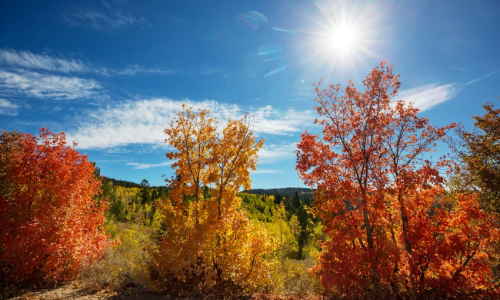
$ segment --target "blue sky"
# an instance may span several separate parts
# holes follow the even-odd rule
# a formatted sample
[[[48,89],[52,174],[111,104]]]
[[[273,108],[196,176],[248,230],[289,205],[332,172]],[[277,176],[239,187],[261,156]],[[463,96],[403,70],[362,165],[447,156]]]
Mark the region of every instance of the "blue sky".
[[[402,85],[398,98],[412,101],[433,124],[439,126],[460,122],[470,129],[472,116],[483,114],[482,104],[492,101],[497,107],[500,94],[500,1],[296,1],[292,0],[250,1],[32,1],[13,0],[0,2],[0,128],[36,134],[41,126],[56,132],[64,131],[69,139],[79,143],[78,149],[98,164],[105,176],[138,182],[145,178],[153,185],[163,185],[165,177],[173,175],[165,153],[171,150],[165,143],[163,130],[183,103],[209,109],[220,119],[237,118],[248,112],[254,115],[254,133],[267,142],[260,154],[258,170],[252,174],[253,188],[304,186],[295,172],[295,144],[305,130],[316,132],[312,84],[323,78],[327,84],[345,83],[350,79],[359,84],[365,75],[382,61],[387,60],[401,76]],[[448,151],[442,145],[439,153]]]

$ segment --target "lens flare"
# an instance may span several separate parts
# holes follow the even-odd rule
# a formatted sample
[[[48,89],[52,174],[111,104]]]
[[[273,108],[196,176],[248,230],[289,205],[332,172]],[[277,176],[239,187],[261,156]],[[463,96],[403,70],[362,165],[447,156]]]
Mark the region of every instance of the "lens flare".
[[[280,45],[263,45],[259,47],[259,55],[262,56],[271,55],[281,53],[284,51],[283,47]]]
[[[286,29],[275,27],[274,27],[271,29],[278,32],[282,32],[292,34],[297,34],[297,32],[293,30]]]
[[[240,30],[245,31],[254,31],[258,29],[261,25],[262,24],[266,24],[268,23],[268,19],[262,14],[258,12],[254,11],[250,11],[240,14],[238,14],[235,18],[235,24]]]
[[[266,78],[282,71],[286,69],[286,66],[283,66],[279,67],[265,74],[263,77]]]

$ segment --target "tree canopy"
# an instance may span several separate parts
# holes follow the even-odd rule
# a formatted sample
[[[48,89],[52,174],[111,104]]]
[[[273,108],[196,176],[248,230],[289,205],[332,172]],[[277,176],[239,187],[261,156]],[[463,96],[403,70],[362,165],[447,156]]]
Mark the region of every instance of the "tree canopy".
[[[498,219],[500,213],[500,109],[494,109],[494,105],[490,103],[483,106],[486,113],[482,116],[476,116],[472,118],[475,120],[473,131],[468,131],[461,128],[457,130],[460,140],[453,143],[457,154],[457,170],[455,180],[460,179],[460,187],[454,186],[456,188],[479,193],[483,207],[496,214]]]
[[[478,289],[493,292],[495,277],[491,268],[491,246],[498,238],[498,231],[479,205],[475,194],[457,195],[452,202],[444,197],[443,179],[438,169],[448,164],[443,158],[431,163],[428,154],[455,124],[439,128],[430,125],[428,119],[417,116],[418,110],[402,100],[394,101],[400,85],[399,75],[394,75],[392,67],[383,62],[379,67],[373,69],[363,82],[364,91],[359,91],[351,80],[343,90],[338,84],[321,90],[316,85],[318,119],[314,122],[323,128],[323,137],[305,132],[298,144],[297,159],[297,170],[306,184],[317,188],[314,204],[324,223],[325,232],[330,239],[321,245],[323,249],[316,270],[327,289],[341,289],[348,295],[386,297],[393,295],[434,293],[441,297],[464,296]]]
[[[250,171],[256,169],[257,153],[263,144],[263,140],[257,142],[250,128],[250,118],[246,117],[240,120],[229,120],[221,134],[217,132],[217,120],[211,117],[209,111],[193,112],[191,108],[184,108],[165,130],[167,137],[166,142],[177,150],[166,154],[174,162],[172,166],[176,174],[168,183],[171,189],[169,199],[163,204],[162,211],[165,216],[165,231],[162,236],[160,245],[155,254],[155,267],[164,282],[163,286],[171,288],[176,283],[191,286],[200,291],[209,291],[215,288],[228,288],[235,287],[245,290],[254,290],[262,288],[268,280],[268,263],[263,257],[274,249],[274,244],[262,227],[248,219],[241,207],[241,200],[236,194],[240,188],[250,189]]]

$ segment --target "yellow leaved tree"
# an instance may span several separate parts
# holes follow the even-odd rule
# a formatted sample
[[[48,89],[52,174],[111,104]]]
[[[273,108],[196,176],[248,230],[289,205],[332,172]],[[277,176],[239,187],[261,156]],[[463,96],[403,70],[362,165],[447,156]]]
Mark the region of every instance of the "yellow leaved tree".
[[[166,142],[178,151],[167,153],[168,158],[173,161],[172,168],[176,169],[174,178],[166,181],[171,189],[169,198],[162,206],[162,213],[165,217],[165,230],[161,238],[161,244],[153,253],[154,267],[158,275],[158,287],[165,289],[178,288],[201,292],[228,290],[239,290],[254,291],[262,288],[269,284],[269,266],[263,257],[274,250],[275,245],[261,226],[249,220],[241,207],[241,199],[235,195],[241,188],[250,189],[250,171],[256,169],[258,151],[263,147],[263,140],[257,141],[250,128],[251,118],[247,116],[239,120],[229,120],[222,132],[217,131],[218,120],[212,118],[208,109],[195,112],[183,104],[183,109],[165,130],[167,137]]]

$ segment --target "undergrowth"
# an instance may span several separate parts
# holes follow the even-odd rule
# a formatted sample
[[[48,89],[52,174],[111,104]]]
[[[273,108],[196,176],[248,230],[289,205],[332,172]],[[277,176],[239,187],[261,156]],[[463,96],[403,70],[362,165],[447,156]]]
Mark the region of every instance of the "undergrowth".
[[[137,224],[110,222],[107,226],[107,231],[115,238],[119,240],[119,244],[113,248],[107,249],[102,259],[86,268],[81,274],[78,284],[90,290],[98,290],[108,287],[114,289],[118,289],[129,286],[152,290],[152,285],[149,274],[150,258],[147,247],[153,243],[156,232],[150,228]]]

